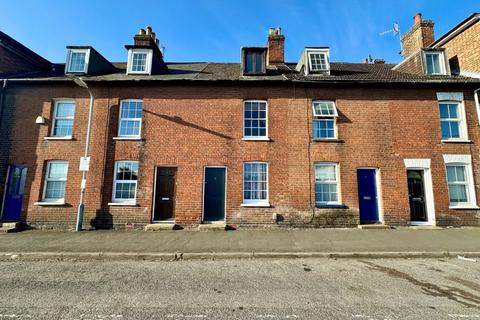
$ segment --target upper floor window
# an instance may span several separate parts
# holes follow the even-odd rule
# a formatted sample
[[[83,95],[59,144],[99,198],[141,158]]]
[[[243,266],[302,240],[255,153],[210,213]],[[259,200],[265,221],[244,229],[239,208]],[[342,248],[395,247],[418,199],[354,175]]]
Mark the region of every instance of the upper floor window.
[[[143,108],[143,104],[142,100],[122,100],[120,103],[120,113],[119,122],[118,137],[122,137],[139,138],[141,135],[141,129]]]
[[[244,101],[244,139],[249,139],[254,140],[258,139],[262,140],[268,139],[267,120],[267,101]]]
[[[74,116],[75,110],[75,102],[71,101],[56,101],[54,107],[53,117],[52,124],[52,137],[58,137],[66,138],[72,136]]]
[[[463,105],[464,104],[459,102],[453,101],[439,101],[439,108],[440,118],[441,132],[442,140],[468,140],[467,136],[466,123]]]
[[[88,49],[69,49],[68,54],[66,72],[71,73],[87,73],[89,56],[90,54],[90,50]]]
[[[244,73],[247,74],[264,74],[265,72],[265,50],[245,50],[244,57]]]
[[[113,191],[113,195],[112,200],[116,203],[135,203],[136,199],[137,184],[138,176],[138,161],[117,161],[115,165],[115,173]]]
[[[340,204],[339,189],[339,176],[338,167],[339,167],[337,163],[317,163],[314,168],[315,170],[315,202],[317,206],[327,205],[331,205]]]
[[[325,52],[309,52],[308,57],[309,58],[310,70],[311,72],[322,71],[327,71],[328,69],[328,62],[327,53]]]
[[[426,73],[430,75],[441,75],[446,74],[445,66],[444,53],[442,52],[425,52],[425,61]]]
[[[312,107],[313,107],[313,139],[333,139],[337,138],[336,120],[338,116],[336,107],[335,102],[331,101],[313,101]]]
[[[61,161],[56,160],[52,161],[48,161],[45,173],[44,190],[42,201],[47,202],[57,202],[62,203],[64,202],[66,182],[67,181],[68,165],[68,161]]]
[[[127,73],[132,74],[151,74],[152,54],[152,49],[130,49],[128,53]]]

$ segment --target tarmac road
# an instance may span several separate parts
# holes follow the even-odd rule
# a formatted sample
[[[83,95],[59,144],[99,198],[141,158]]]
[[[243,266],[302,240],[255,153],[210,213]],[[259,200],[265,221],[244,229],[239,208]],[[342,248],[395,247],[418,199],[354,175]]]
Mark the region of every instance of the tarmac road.
[[[480,263],[453,259],[379,259],[365,260],[343,259],[313,259],[271,259],[202,261],[198,260],[164,262],[132,261],[27,261],[15,260],[0,263],[0,319],[80,319],[84,320],[171,319],[376,319],[480,319]]]

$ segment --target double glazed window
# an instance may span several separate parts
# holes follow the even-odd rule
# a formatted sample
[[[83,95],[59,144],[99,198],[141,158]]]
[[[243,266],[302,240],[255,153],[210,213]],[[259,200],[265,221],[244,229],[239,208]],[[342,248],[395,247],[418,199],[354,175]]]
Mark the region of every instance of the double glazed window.
[[[127,67],[127,73],[132,74],[150,74],[151,70],[152,50],[150,49],[130,49],[129,52]]]
[[[120,111],[119,124],[118,137],[133,138],[139,138],[141,134],[142,115],[143,109],[143,102],[140,100],[122,100],[120,104]]]
[[[448,188],[450,206],[453,208],[460,207],[476,207],[476,202],[475,189],[473,179],[473,173],[471,163],[471,155],[444,155]]]
[[[268,206],[268,164],[263,162],[245,162],[244,165],[243,182],[244,186],[243,191],[243,205],[251,205]]]
[[[336,122],[338,115],[336,107],[335,102],[331,101],[313,101],[312,108],[313,106],[313,116],[314,116],[312,128],[313,132],[313,139],[334,139],[337,137]]]
[[[428,52],[430,53],[425,53],[425,61],[426,73],[430,75],[441,75],[446,73],[445,70],[443,58],[443,53],[441,52]]]
[[[55,202],[62,203],[64,202],[66,182],[67,181],[68,165],[68,161],[48,161],[45,174],[44,191],[42,201],[47,202]]]
[[[267,101],[244,101],[244,139],[268,139],[267,120]]]
[[[466,128],[464,112],[462,103],[451,101],[440,101],[439,106],[440,120],[442,140],[466,140]]]
[[[327,205],[331,205],[340,204],[339,197],[339,182],[338,163],[318,163],[314,165],[315,171],[315,202],[317,206]]]
[[[66,71],[68,73],[86,73],[88,64],[87,62],[89,57],[89,50],[87,49],[70,49],[68,52],[67,66]]]
[[[75,109],[75,102],[71,101],[56,101],[54,107],[52,126],[52,137],[71,137],[72,135],[73,124]]]
[[[136,199],[136,195],[138,175],[138,161],[117,161],[115,165],[115,175],[113,191],[113,202],[118,203],[135,203]]]

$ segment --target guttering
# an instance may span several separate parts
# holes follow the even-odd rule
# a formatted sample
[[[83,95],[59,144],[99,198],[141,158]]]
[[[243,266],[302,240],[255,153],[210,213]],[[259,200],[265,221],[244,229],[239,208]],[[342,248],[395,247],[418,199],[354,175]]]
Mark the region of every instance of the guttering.
[[[480,13],[475,13],[470,17],[463,21],[458,25],[448,32],[443,36],[438,39],[431,44],[430,47],[435,48],[436,48],[443,45],[447,42],[452,38],[456,36],[475,23],[480,20]]]

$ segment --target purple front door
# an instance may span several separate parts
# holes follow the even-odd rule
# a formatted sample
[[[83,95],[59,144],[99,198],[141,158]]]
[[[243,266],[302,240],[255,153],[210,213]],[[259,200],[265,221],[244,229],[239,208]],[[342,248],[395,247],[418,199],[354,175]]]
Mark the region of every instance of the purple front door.
[[[2,221],[19,221],[21,216],[23,196],[24,188],[26,179],[27,167],[20,165],[11,165],[9,169],[5,193],[4,202],[1,218]]]

